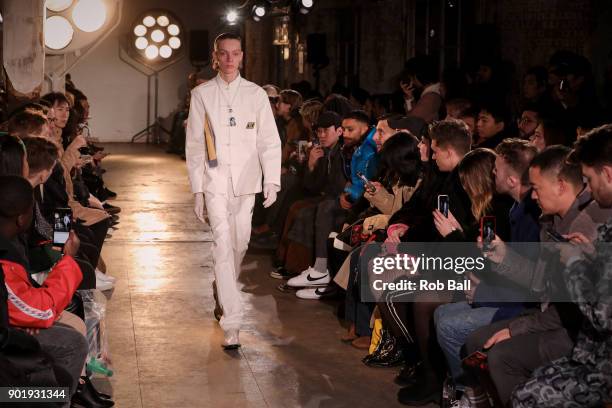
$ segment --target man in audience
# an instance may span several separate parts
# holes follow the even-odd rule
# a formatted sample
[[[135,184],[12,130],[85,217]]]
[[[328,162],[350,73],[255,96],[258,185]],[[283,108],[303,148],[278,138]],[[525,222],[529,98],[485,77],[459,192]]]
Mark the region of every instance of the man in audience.
[[[487,102],[481,106],[476,126],[477,132],[477,138],[474,148],[481,147],[494,149],[507,135],[506,123],[507,121],[507,113],[500,102]]]
[[[41,287],[36,288],[31,283],[27,269],[28,261],[14,246],[13,242],[17,236],[28,229],[32,221],[33,206],[34,202],[32,188],[28,181],[18,176],[0,176],[0,183],[0,222],[0,264],[4,272],[8,294],[8,304],[9,322],[11,326],[23,328],[35,335],[42,348],[52,356],[56,364],[69,372],[72,378],[71,395],[75,392],[88,350],[87,342],[82,335],[69,326],[58,322],[64,309],[70,302],[82,278],[81,271],[73,259],[79,247],[79,240],[72,231],[64,249],[64,256],[54,267]]]
[[[512,406],[517,408],[547,406],[602,406],[612,400],[612,294],[609,290],[612,286],[612,216],[598,228],[598,237],[594,244],[580,232],[566,235],[576,247],[565,243],[561,249],[561,262],[564,267],[563,275],[572,301],[576,303],[583,315],[583,323],[570,355],[535,370],[531,379],[515,388],[512,397]],[[592,131],[577,143],[570,157],[571,161],[580,164],[594,199],[601,208],[612,209],[612,125],[606,125]]]
[[[359,139],[349,137],[346,141],[341,138],[343,131],[341,117],[334,112],[328,111],[321,114],[316,125],[320,145],[312,148],[308,162],[308,170],[304,178],[304,187],[312,193],[319,191],[322,197],[314,212],[314,220],[309,222],[314,222],[315,264],[287,282],[290,287],[326,286],[331,280],[327,266],[327,238],[330,232],[340,228],[346,216],[346,211],[351,205],[344,190],[345,186],[350,182],[350,166],[352,154],[357,146]],[[329,295],[330,291],[314,289],[298,291],[297,296],[316,300],[322,296]]]
[[[17,113],[9,120],[8,129],[9,134],[20,138],[21,139],[29,137],[41,137],[45,138],[48,137],[50,129],[46,118],[38,111],[31,109],[26,109]]]
[[[523,109],[520,117],[518,120],[518,125],[519,135],[521,139],[525,140],[529,140],[534,133],[541,119],[540,114],[540,109],[534,104],[527,104]]]
[[[507,404],[515,386],[529,378],[535,368],[569,354],[582,319],[576,305],[568,303],[553,303],[543,302],[541,308],[523,316],[498,322],[474,331],[466,340],[466,352],[470,354],[483,348],[488,349],[488,363],[492,380],[502,403]],[[598,226],[610,217],[611,211],[601,209],[592,199],[590,193],[584,186],[580,167],[566,163],[569,148],[554,146],[548,148],[534,158],[529,167],[529,178],[533,189],[532,194],[542,211],[540,241],[554,243],[553,234],[581,233],[590,240],[595,238]],[[549,246],[541,247],[539,258],[535,262],[511,251],[502,243],[496,239],[487,253],[490,260],[497,264],[497,272],[531,291],[544,299],[557,296],[565,290],[559,286],[555,274],[562,266],[550,259]]]

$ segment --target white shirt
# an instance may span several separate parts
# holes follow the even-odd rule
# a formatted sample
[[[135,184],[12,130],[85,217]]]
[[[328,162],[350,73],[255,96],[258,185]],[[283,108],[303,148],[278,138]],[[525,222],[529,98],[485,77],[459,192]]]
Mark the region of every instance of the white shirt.
[[[281,148],[279,135],[267,95],[261,87],[239,76],[232,83],[227,83],[218,75],[215,79],[200,85],[192,90],[190,111],[187,123],[186,140],[186,156],[192,193],[206,192],[221,193],[227,192],[227,177],[231,178],[235,196],[253,194],[261,191],[263,183],[280,186]],[[214,134],[218,165],[210,168],[207,158],[203,126],[206,113]],[[230,118],[234,118],[235,126],[230,126]]]

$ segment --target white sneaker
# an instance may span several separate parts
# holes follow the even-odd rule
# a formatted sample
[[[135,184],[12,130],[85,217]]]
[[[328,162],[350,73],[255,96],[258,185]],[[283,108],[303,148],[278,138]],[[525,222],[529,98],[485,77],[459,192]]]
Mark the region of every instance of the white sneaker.
[[[103,273],[98,269],[96,268],[95,272],[96,276],[96,279],[102,281],[114,283],[116,280],[116,278],[109,275]]]
[[[311,267],[310,267],[299,275],[295,277],[288,280],[287,285],[293,287],[306,287],[323,286],[327,286],[331,281],[329,272],[322,273],[318,271]]]
[[[296,295],[298,298],[310,300],[317,300],[326,297],[332,296],[336,294],[336,288],[333,286],[324,286],[326,287],[310,288],[301,289],[296,292]]]
[[[106,291],[110,290],[114,288],[114,284],[111,282],[107,281],[103,281],[99,279],[96,279],[96,289],[100,290],[101,291]]]
[[[239,339],[239,330],[235,329],[233,329],[225,331],[224,336],[224,341],[222,345],[225,350],[231,350],[236,349],[241,347],[241,345]]]

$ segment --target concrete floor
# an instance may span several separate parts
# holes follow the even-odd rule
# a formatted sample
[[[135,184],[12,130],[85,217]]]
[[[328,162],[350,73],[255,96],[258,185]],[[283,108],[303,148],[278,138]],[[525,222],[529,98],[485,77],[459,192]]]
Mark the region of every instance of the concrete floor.
[[[244,262],[241,280],[247,320],[241,333],[242,350],[226,353],[221,349],[222,332],[213,316],[211,253],[211,234],[194,218],[185,165],[177,156],[164,153],[162,149],[145,145],[111,144],[105,148],[112,154],[105,161],[107,184],[120,195],[114,203],[123,209],[119,228],[105,244],[103,254],[109,273],[117,278],[116,289],[108,293],[107,322],[110,352],[115,372],[113,378],[95,380],[101,389],[112,392],[118,407],[308,407],[391,407],[400,405],[396,402],[397,386],[391,383],[398,369],[369,369],[359,361],[365,353],[339,342],[344,330],[335,315],[337,304],[302,300],[274,289],[280,281],[269,278],[270,263],[268,254],[249,252]]]

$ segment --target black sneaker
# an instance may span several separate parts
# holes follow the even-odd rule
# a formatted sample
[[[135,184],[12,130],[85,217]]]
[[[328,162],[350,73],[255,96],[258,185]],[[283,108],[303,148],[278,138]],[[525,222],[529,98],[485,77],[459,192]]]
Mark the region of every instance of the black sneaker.
[[[284,282],[277,286],[277,290],[284,293],[295,293],[299,288],[292,287],[286,284],[288,283]]]
[[[275,279],[282,279],[287,280],[297,275],[298,274],[291,273],[288,271],[283,267],[277,267],[276,269],[271,272],[270,273],[270,277],[274,278]]]

